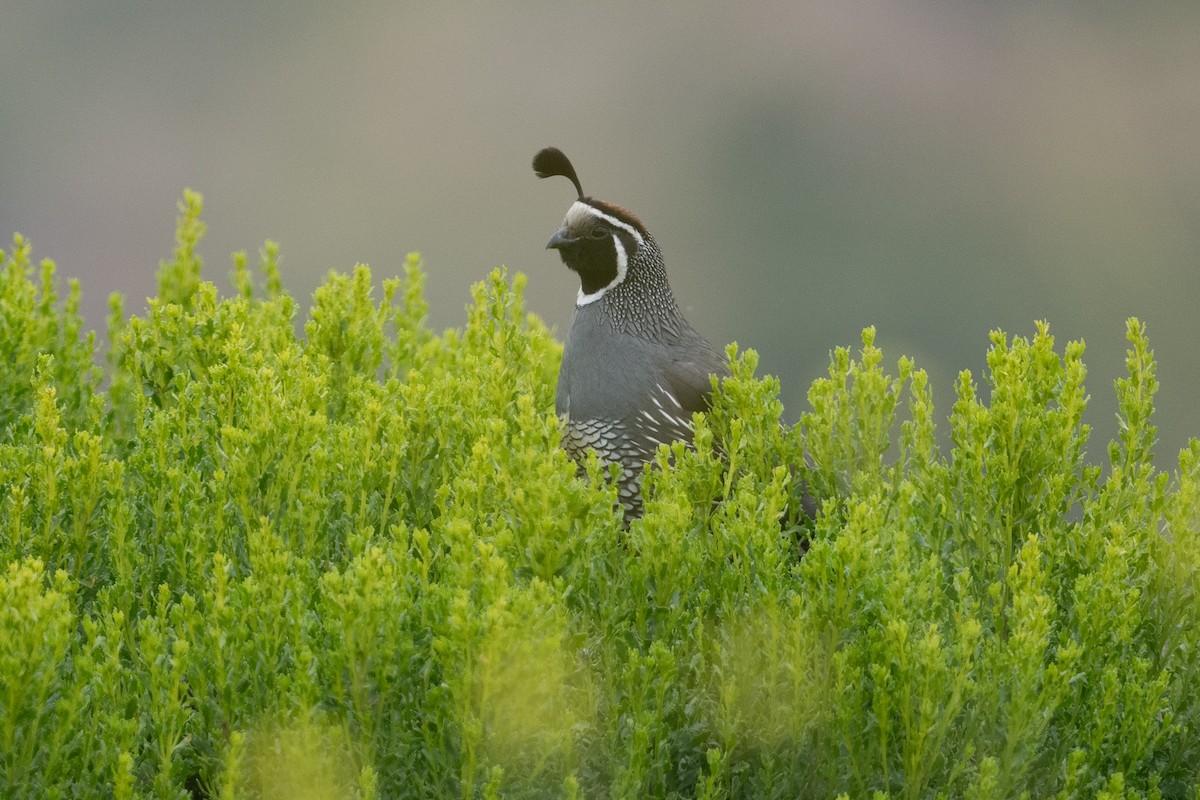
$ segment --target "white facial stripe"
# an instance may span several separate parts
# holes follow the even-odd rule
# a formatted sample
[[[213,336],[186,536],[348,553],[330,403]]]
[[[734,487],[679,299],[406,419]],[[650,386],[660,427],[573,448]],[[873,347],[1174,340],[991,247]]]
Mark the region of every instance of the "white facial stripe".
[[[615,280],[608,286],[615,286],[621,283],[624,279],[626,275],[628,266],[628,258],[623,244],[619,236],[613,234],[612,238],[616,253],[616,260],[617,274]]]
[[[601,298],[605,293],[608,287],[604,287],[591,294],[585,294],[582,289],[579,289],[577,299],[577,306],[583,306],[591,303]]]
[[[607,224],[620,228],[630,234],[640,246],[644,243],[643,237],[636,228],[582,201],[575,201],[567,212],[565,223],[570,229],[582,223],[582,217],[589,216],[602,220]]]

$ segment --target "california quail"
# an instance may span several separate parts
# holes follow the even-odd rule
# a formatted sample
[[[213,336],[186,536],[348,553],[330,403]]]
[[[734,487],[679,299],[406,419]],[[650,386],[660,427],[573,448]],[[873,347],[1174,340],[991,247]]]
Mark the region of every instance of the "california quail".
[[[692,413],[708,409],[713,376],[729,376],[729,362],[684,320],[669,286],[661,251],[641,220],[624,208],[585,196],[572,164],[558,148],[544,148],[532,159],[537,177],[564,176],[572,181],[579,197],[568,209],[563,225],[550,239],[546,248],[557,249],[565,265],[579,275],[581,285],[565,347],[557,385],[556,412],[564,422],[563,447],[581,466],[588,450],[594,450],[603,463],[620,463],[620,500],[629,519],[641,516],[640,480],[644,464],[653,458],[657,445],[692,440]]]

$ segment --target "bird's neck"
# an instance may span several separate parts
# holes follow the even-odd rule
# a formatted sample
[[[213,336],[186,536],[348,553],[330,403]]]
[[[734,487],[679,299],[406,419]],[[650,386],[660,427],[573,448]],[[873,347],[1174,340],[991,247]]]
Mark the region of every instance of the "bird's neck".
[[[662,255],[653,239],[646,235],[643,244],[630,260],[625,279],[599,299],[605,317],[616,331],[650,339],[675,338],[688,328],[670,288]]]

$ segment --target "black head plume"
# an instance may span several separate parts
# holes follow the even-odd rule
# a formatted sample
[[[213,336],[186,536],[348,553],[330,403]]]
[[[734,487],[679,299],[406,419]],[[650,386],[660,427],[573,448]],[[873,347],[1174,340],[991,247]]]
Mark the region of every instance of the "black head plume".
[[[540,178],[545,178],[553,176],[563,176],[568,178],[574,185],[580,199],[584,199],[584,194],[574,168],[563,152],[556,147],[548,147],[538,151],[533,160],[532,165],[536,175]]]

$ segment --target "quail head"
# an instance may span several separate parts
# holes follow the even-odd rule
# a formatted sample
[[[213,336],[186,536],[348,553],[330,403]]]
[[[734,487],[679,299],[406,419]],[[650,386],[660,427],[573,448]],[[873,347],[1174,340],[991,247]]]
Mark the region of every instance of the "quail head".
[[[571,180],[579,197],[568,209],[562,226],[551,237],[546,247],[557,250],[564,264],[578,275],[581,283],[566,343],[557,386],[556,411],[564,423],[563,447],[582,466],[587,450],[594,450],[603,463],[617,463],[621,469],[619,492],[628,519],[642,515],[640,481],[643,469],[659,445],[677,441],[692,442],[692,412],[708,410],[713,375],[722,378],[730,373],[728,361],[685,321],[670,289],[661,252],[642,220],[624,208],[585,196],[573,166],[561,150],[546,147],[535,155],[532,166],[538,177],[562,176]]]

